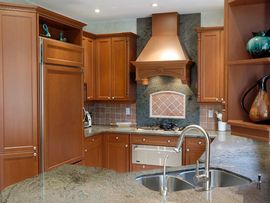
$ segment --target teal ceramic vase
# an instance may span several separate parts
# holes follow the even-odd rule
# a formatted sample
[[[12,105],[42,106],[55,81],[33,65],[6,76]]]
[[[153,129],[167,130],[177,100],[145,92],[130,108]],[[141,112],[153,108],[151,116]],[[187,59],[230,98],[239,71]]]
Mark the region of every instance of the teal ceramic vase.
[[[270,57],[270,36],[268,36],[270,32],[270,30],[267,32],[253,32],[253,38],[250,39],[247,44],[247,50],[252,57],[255,58]]]

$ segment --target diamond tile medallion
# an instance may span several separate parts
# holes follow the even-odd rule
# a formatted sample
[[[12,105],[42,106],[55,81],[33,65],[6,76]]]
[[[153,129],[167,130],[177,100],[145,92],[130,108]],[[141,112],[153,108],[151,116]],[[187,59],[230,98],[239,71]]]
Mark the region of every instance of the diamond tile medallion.
[[[150,117],[155,118],[171,118],[184,119],[185,117],[185,95],[181,93],[173,91],[159,91],[161,92],[157,92],[150,94]]]

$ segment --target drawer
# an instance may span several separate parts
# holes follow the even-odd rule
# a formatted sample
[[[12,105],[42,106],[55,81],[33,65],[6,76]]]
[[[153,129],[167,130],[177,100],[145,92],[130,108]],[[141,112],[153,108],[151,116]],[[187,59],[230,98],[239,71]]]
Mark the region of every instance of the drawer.
[[[85,140],[85,144],[89,146],[98,144],[102,144],[102,141],[103,137],[100,133],[100,135],[96,135],[89,137],[88,136]]]
[[[150,170],[159,169],[163,167],[161,166],[148,165],[142,164],[132,164],[131,169],[131,171],[139,171]]]
[[[132,135],[131,140],[132,144],[152,145],[159,146],[170,146],[175,147],[177,145],[178,137],[172,136],[163,136],[155,135],[157,136],[149,135]]]
[[[125,134],[106,134],[104,135],[108,137],[107,138],[108,142],[113,143],[129,143],[129,135]]]
[[[205,139],[203,138],[186,138],[185,140],[186,144],[186,148],[189,148],[191,150],[204,150],[205,148]]]

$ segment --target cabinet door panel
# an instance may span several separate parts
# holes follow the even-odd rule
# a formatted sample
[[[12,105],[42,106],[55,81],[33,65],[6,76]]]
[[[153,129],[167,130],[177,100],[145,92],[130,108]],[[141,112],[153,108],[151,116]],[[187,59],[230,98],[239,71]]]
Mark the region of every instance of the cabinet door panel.
[[[95,70],[94,72],[95,60],[94,56],[95,50],[95,43],[94,39],[83,37],[83,42],[82,42],[84,49],[84,81],[87,85],[87,100],[93,100],[94,98],[94,84]]]
[[[26,152],[22,153],[4,154],[0,155],[0,159],[2,175],[3,178],[2,185],[4,187],[31,177],[38,174],[38,160],[37,156],[35,156],[33,152]]]
[[[107,38],[103,39],[100,39],[96,40],[96,99],[99,100],[109,100],[111,97],[111,38]]]
[[[221,68],[220,65],[220,31],[210,31],[206,32],[203,32],[201,35],[200,58],[200,93],[200,101],[203,102],[216,102],[216,99],[219,99],[219,90],[220,86],[219,81],[220,73],[219,69]]]
[[[45,159],[45,169],[47,170],[65,163],[71,163],[82,160],[82,145],[83,141],[82,116],[82,86],[83,82],[82,73],[80,68],[68,68],[55,65],[45,65],[44,68],[44,113],[45,121],[44,125],[45,129],[44,135],[45,153],[44,151]]]
[[[88,166],[99,167],[103,167],[103,161],[102,156],[103,158],[102,139],[102,135],[98,135],[88,138],[85,139],[85,165]]]
[[[128,172],[129,170],[129,149],[128,144],[118,143],[107,143],[106,159],[107,165],[106,167],[110,169],[114,170],[118,172]]]
[[[204,150],[189,150],[187,147],[185,154],[185,165],[197,164],[196,163],[196,162],[204,152]]]
[[[36,55],[37,51],[36,46],[36,17],[34,13],[7,11],[0,11],[1,19],[0,47],[1,45],[0,76],[1,76],[0,83],[0,135],[0,151],[5,152],[12,150],[27,150],[37,145],[37,62]]]
[[[112,95],[113,99],[121,100],[122,99],[126,99],[128,95],[128,88],[127,90],[129,68],[127,61],[127,39],[124,37],[114,37],[116,38],[112,38]]]

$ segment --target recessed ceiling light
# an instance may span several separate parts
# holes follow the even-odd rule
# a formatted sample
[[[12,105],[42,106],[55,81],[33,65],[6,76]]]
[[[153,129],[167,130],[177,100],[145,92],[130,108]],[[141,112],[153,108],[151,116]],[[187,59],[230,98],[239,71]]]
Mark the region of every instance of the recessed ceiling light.
[[[100,9],[95,9],[95,11],[94,9],[95,13],[100,13]]]
[[[152,6],[153,7],[158,7],[158,4],[157,3],[153,3]]]

